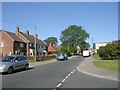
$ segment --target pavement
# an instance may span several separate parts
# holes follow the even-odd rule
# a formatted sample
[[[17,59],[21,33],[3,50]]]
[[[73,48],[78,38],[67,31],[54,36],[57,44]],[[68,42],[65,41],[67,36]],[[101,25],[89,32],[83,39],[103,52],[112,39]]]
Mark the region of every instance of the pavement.
[[[118,71],[112,71],[100,68],[96,67],[93,63],[93,56],[89,57],[84,58],[84,61],[78,65],[77,70],[85,74],[90,75],[95,77],[99,77],[99,78],[112,80],[116,81],[120,81],[118,77],[119,74],[120,76],[120,73],[116,72]]]

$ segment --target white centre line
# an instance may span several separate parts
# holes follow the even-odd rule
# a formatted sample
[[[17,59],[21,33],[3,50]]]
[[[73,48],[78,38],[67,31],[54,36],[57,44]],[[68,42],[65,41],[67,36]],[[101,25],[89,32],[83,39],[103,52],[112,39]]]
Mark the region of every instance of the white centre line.
[[[64,79],[63,78],[62,83],[65,82],[66,79]]]
[[[64,77],[67,79],[68,77],[69,76]]]
[[[72,75],[70,74],[72,73],[68,74],[68,76]]]
[[[62,84],[63,83],[59,83],[57,86],[57,88],[61,86]]]
[[[61,80],[63,81],[57,85],[57,88],[58,88],[65,82],[68,77],[72,75],[75,71],[74,69],[73,71],[68,74],[65,78],[66,79]],[[52,89],[55,90],[56,90],[56,89]]]
[[[73,72],[75,71],[74,69]]]

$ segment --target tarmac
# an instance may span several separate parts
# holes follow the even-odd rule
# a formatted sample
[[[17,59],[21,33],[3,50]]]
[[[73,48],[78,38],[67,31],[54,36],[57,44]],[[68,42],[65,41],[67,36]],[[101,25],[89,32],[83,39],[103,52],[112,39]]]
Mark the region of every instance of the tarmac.
[[[96,67],[93,63],[93,56],[85,58],[84,57],[84,61],[83,61],[77,66],[77,70],[82,73],[92,76],[104,79],[107,79],[115,81],[120,81],[120,79],[117,77],[120,75],[120,71],[119,73],[116,71],[112,71],[100,68]],[[38,62],[30,63],[30,67],[34,67],[40,65],[46,64],[58,61],[56,60],[50,60],[52,61]],[[68,59],[71,59],[77,56],[71,56],[73,57],[69,57]]]
[[[120,81],[120,79],[117,77],[120,75],[120,71],[119,73],[116,71],[112,71],[101,68],[96,67],[93,63],[93,56],[89,57],[84,58],[84,61],[78,65],[77,70],[85,74],[100,78],[105,79],[113,80],[116,81]]]
[[[41,62],[31,62],[30,64],[30,68],[37,66],[38,66],[51,63],[54,62],[58,61],[55,59],[54,60]],[[68,57],[68,59],[71,59],[77,56],[70,56],[72,57]]]

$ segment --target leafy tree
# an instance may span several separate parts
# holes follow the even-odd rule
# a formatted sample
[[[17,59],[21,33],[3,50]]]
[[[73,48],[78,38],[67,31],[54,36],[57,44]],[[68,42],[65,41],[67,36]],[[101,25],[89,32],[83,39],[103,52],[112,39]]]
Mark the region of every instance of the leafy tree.
[[[63,31],[62,32],[60,38],[61,43],[62,41],[62,46],[63,48],[60,48],[63,49],[64,48],[65,50],[66,48],[65,52],[66,50],[73,53],[74,52],[75,52],[77,46],[78,46],[82,49],[80,50],[84,50],[84,49],[89,47],[89,45],[90,44],[86,43],[87,38],[89,38],[89,34],[80,26],[72,25],[70,26],[66,29]]]
[[[44,40],[49,46],[50,43],[53,44],[57,45],[58,43],[58,41],[56,37],[48,37],[48,38]]]

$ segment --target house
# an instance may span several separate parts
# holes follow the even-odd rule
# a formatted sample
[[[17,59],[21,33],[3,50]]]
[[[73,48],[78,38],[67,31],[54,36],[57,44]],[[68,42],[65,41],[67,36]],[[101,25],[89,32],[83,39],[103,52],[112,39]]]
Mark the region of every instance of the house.
[[[55,53],[59,51],[59,50],[56,45],[52,45],[51,42],[48,47],[48,53]]]
[[[26,47],[27,51],[26,49],[27,55],[28,56],[34,56],[35,52],[35,36],[34,35],[30,35],[28,29],[25,33],[21,32],[20,33],[19,27],[16,27],[16,35],[23,40],[26,44]],[[42,41],[43,40],[38,39],[37,35],[36,38],[36,54],[38,55],[47,54],[47,44]]]
[[[14,33],[8,31],[2,30],[0,30],[0,34],[1,38],[0,43],[1,44],[0,47],[0,56],[4,55],[2,56],[9,55],[14,55],[12,54],[16,55],[15,54],[19,55],[17,54],[26,55],[26,43]]]
[[[95,42],[97,43],[93,43],[93,48],[95,51],[96,53],[97,51],[100,47],[105,46],[109,43],[111,42]]]

